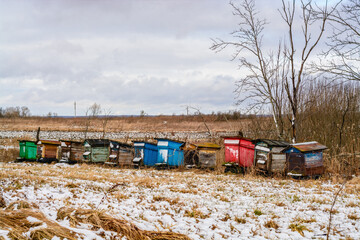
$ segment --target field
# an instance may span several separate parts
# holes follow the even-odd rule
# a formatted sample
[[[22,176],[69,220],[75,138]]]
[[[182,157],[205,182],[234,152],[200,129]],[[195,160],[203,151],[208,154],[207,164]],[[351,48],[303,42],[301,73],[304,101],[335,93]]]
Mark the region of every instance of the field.
[[[0,198],[0,239],[8,239],[9,235],[14,239],[40,239],[44,236],[49,239],[60,239],[65,237],[69,239],[325,239],[331,210],[332,218],[330,239],[360,239],[360,179],[356,177],[348,181],[338,196],[333,209],[331,208],[335,194],[341,187],[341,183],[338,179],[308,180],[298,181],[286,179],[272,179],[249,175],[239,175],[193,170],[184,171],[178,170],[126,169],[106,168],[95,165],[79,165],[23,163],[0,163],[0,175],[2,202]]]
[[[17,139],[36,139],[36,129],[41,126],[40,139],[83,139],[85,130],[88,124],[87,138],[97,138],[104,137],[129,142],[136,139],[150,139],[161,137],[190,141],[213,141],[221,143],[221,135],[234,135],[241,131],[246,135],[250,123],[249,119],[219,120],[217,115],[198,116],[117,117],[108,119],[100,118],[89,119],[83,118],[0,118],[0,239],[145,239],[172,239],[177,240],[186,239],[326,239],[331,215],[330,239],[360,239],[360,178],[355,175],[342,186],[343,181],[335,171],[329,171],[321,180],[294,180],[286,178],[267,178],[253,174],[240,175],[224,174],[221,165],[216,171],[184,170],[124,169],[82,164],[69,165],[61,164],[13,163],[19,152]]]
[[[150,132],[171,132],[194,131],[202,132],[207,130],[204,122],[207,124],[210,130],[215,132],[220,131],[238,131],[246,128],[249,123],[249,119],[235,120],[229,120],[225,121],[225,119],[217,116],[207,115],[202,116],[196,115],[192,115],[190,116],[139,116],[119,117],[101,118],[103,117],[88,119],[84,117],[70,118],[56,118],[38,117],[16,118],[0,118],[0,131],[36,131],[38,127],[45,131],[84,131],[86,127],[86,124],[89,124],[89,131],[102,131],[104,122],[106,121],[105,131],[108,132],[133,131]]]

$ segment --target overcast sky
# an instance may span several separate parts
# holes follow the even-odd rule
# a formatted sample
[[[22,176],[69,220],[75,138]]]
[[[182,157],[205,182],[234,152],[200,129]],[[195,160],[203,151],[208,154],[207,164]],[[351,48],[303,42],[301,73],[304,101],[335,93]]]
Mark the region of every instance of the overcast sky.
[[[48,0],[0,0],[0,107],[19,106],[28,106],[33,115],[43,115],[49,112],[55,112],[61,115],[74,115],[74,101],[76,101],[78,115],[85,115],[85,109],[95,102],[115,114],[139,114],[142,109],[149,114],[185,114],[185,104],[197,107],[206,113],[235,109],[234,83],[241,75],[236,62],[230,62],[230,50],[216,54],[209,49],[212,43],[210,38],[227,38],[236,25],[236,18],[231,14],[232,10],[228,0]],[[265,12],[270,22],[270,28],[274,34],[282,27],[278,21],[277,2],[262,0],[257,3]]]

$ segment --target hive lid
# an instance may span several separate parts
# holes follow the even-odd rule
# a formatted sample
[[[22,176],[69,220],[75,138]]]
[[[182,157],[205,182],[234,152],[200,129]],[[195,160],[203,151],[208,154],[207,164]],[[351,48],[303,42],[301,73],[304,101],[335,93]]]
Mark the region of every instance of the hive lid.
[[[222,148],[217,144],[209,142],[204,142],[206,143],[193,144],[195,145],[199,148],[215,148],[217,149]]]
[[[311,141],[313,142],[307,142],[292,144],[291,146],[297,149],[302,152],[307,152],[312,151],[323,150],[327,149],[327,147],[315,141]]]
[[[102,147],[109,146],[110,142],[108,139],[86,139],[84,142],[88,143],[90,146],[95,147]]]
[[[36,143],[39,144],[45,144],[56,145],[60,145],[61,143],[59,141],[53,140],[40,140]]]
[[[278,140],[264,139],[257,139],[252,141],[255,145],[256,144],[260,142],[263,142],[267,144],[268,146],[273,147],[286,147],[290,145],[291,144],[285,141]]]

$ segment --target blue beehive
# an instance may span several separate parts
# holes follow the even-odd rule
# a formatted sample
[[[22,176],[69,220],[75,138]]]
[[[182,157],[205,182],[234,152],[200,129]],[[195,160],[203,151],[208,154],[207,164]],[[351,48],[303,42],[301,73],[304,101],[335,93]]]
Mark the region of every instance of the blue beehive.
[[[158,149],[156,144],[151,143],[142,141],[134,141],[134,146],[135,154],[134,152],[135,157],[133,161],[134,165],[137,166],[142,165],[142,164],[146,166],[154,166],[157,162]]]
[[[288,164],[287,168],[288,175],[296,177],[313,176],[319,176],[324,173],[323,156],[323,150],[327,149],[327,147],[318,143],[319,142],[306,142],[302,143],[292,144],[282,151],[287,154]]]
[[[158,149],[157,164],[158,166],[164,165],[174,167],[178,167],[184,165],[184,153],[182,149],[181,148],[184,144],[184,142],[182,142],[166,139],[155,139],[158,141],[157,145]]]

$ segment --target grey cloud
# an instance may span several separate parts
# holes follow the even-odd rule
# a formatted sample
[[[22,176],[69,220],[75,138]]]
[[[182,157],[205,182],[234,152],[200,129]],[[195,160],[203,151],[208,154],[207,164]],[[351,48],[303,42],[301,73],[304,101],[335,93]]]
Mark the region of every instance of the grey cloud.
[[[64,115],[71,114],[73,101],[77,101],[82,108],[93,102],[97,102],[123,114],[136,113],[143,108],[149,113],[171,113],[178,110],[180,105],[191,104],[201,106],[207,111],[233,108],[234,97],[233,90],[236,77],[241,74],[236,71],[236,63],[229,61],[228,55],[215,54],[208,49],[211,44],[210,38],[224,36],[234,29],[237,20],[231,13],[231,8],[227,1],[209,0],[185,0],[177,1],[155,0],[111,0],[103,1],[93,0],[81,1],[65,0],[61,1],[27,0],[10,1],[0,0],[0,31],[5,34],[0,34],[0,82],[2,86],[0,90],[0,106],[28,105],[34,113],[39,114],[54,111]]]
[[[179,109],[180,105],[192,103],[199,106],[204,106],[211,105],[215,109],[223,105],[232,106],[233,99],[228,96],[232,94],[234,83],[234,79],[230,76],[214,76],[201,82],[188,82],[180,85],[176,82],[172,82],[168,79],[164,78],[150,77],[142,77],[140,76],[135,79],[128,82],[109,77],[92,81],[89,81],[86,88],[82,88],[79,84],[66,83],[52,84],[47,90],[39,89],[29,89],[27,93],[23,95],[22,102],[30,101],[41,105],[44,101],[50,106],[60,105],[66,101],[70,107],[72,102],[80,99],[88,103],[95,102],[108,106],[112,106],[113,111],[122,111],[116,108],[116,104],[121,104],[130,109],[133,106],[140,106],[144,109],[149,109],[155,106],[172,106],[167,108],[163,107],[160,113],[171,114],[170,109]],[[126,112],[121,113],[126,115]]]
[[[148,34],[182,36],[186,36],[192,32],[218,29],[231,22],[232,16],[227,12],[219,15],[220,9],[224,10],[229,9],[229,5],[221,1],[211,0],[192,1],[188,0],[182,1],[82,1],[74,1],[70,0],[62,1],[46,1],[39,0],[35,1],[2,1],[1,20],[1,29],[11,34],[1,38],[10,41],[14,40],[11,35],[16,36],[16,41],[26,41],[46,38],[47,39],[70,38],[68,37],[83,38],[87,38],[101,35],[104,37],[120,37],[132,32],[140,32]],[[15,11],[17,17],[12,17]]]

